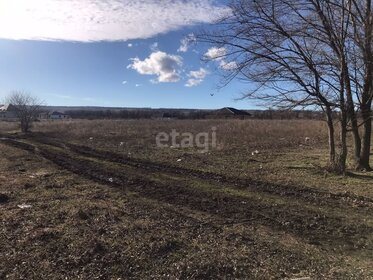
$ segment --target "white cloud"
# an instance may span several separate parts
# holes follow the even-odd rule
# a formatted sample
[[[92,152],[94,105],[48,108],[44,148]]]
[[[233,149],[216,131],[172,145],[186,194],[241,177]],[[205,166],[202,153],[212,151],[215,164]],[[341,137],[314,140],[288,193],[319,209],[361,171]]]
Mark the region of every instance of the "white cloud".
[[[128,45],[126,45],[130,48],[134,46],[133,45],[132,43],[128,43]]]
[[[156,42],[150,45],[150,49],[154,52],[158,51],[159,49],[159,47],[158,42]]]
[[[196,36],[192,33],[184,37],[180,42],[181,44],[178,50],[176,51],[181,52],[187,52],[189,48],[192,44],[196,42]]]
[[[238,68],[238,64],[235,61],[227,62],[224,60],[223,59],[220,63],[220,67],[221,69],[229,71],[230,70],[236,70]]]
[[[188,75],[189,76],[193,78],[199,79],[203,79],[208,75],[208,71],[206,69],[202,68],[198,69],[200,70],[194,71],[190,71]]]
[[[187,87],[191,87],[196,86],[202,83],[205,78],[209,73],[208,71],[203,68],[198,69],[200,70],[194,71],[190,71],[188,75],[191,78],[189,79],[188,79],[185,85]]]
[[[144,60],[137,58],[132,59],[133,63],[127,67],[136,70],[139,74],[146,75],[157,75],[157,82],[176,82],[180,80],[180,76],[179,71],[183,63],[181,56],[171,55],[161,51],[157,51],[152,53],[149,57]]]
[[[188,80],[185,85],[187,87],[193,87],[198,85],[202,83],[203,81],[204,80],[194,79],[188,79]]]
[[[209,23],[230,11],[226,6],[214,4],[215,1],[207,0],[164,0],[160,1],[156,0],[35,0],[0,0],[0,38],[6,39],[49,40],[62,40],[88,42],[95,41],[123,41],[133,39],[151,38],[158,34],[164,33],[200,23]]]
[[[123,81],[122,84],[124,85],[128,83],[128,81]]]
[[[210,60],[222,60],[227,54],[227,50],[223,47],[221,48],[213,47],[209,49],[208,50],[205,54],[204,57]]]
[[[229,71],[235,70],[239,67],[238,66],[237,62],[233,61],[228,62],[226,61],[227,55],[227,49],[223,47],[219,48],[215,47],[211,47],[204,55],[206,59],[220,62],[219,67],[224,70]]]
[[[140,87],[142,85],[140,84],[136,84],[135,87]]]

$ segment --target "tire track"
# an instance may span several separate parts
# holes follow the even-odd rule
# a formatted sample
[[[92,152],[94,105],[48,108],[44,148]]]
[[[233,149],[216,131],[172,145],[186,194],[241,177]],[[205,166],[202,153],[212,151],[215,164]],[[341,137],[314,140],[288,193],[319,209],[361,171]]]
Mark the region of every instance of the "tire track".
[[[255,199],[234,196],[216,192],[211,192],[193,188],[183,183],[176,185],[165,182],[155,182],[141,178],[141,168],[138,176],[123,174],[99,163],[77,157],[72,154],[62,152],[55,149],[49,149],[45,146],[26,143],[10,139],[1,139],[3,143],[37,154],[49,160],[63,168],[86,178],[115,187],[135,192],[144,197],[177,206],[181,206],[213,215],[229,223],[240,223],[248,221],[252,224],[264,225],[274,229],[289,232],[312,244],[328,246],[342,250],[362,250],[371,248],[371,233],[373,229],[364,223],[358,222],[352,224],[339,217],[323,215],[314,210],[297,208],[286,205],[269,205]]]
[[[111,152],[105,151],[101,151],[85,146],[67,143],[46,137],[30,136],[25,138],[39,143],[70,150],[74,153],[84,156],[93,157],[98,159],[121,164],[151,172],[160,172],[187,178],[193,178],[203,180],[217,184],[225,184],[236,189],[245,190],[261,193],[276,195],[283,197],[301,199],[307,202],[311,202],[320,205],[333,205],[342,207],[351,206],[362,208],[373,211],[373,199],[355,195],[351,193],[332,193],[304,187],[299,187],[275,184],[270,184],[263,182],[253,180],[231,177],[216,173],[184,168],[162,163],[158,163],[127,157]]]

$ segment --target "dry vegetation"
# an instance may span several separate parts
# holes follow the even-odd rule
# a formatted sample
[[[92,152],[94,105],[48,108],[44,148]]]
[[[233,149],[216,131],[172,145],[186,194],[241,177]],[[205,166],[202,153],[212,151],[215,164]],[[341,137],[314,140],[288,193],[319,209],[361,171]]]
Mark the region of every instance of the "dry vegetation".
[[[202,121],[188,120],[119,121],[105,120],[90,121],[89,120],[65,122],[42,122],[35,125],[35,131],[74,143],[131,157],[181,166],[199,170],[215,172],[237,177],[250,178],[272,183],[293,184],[326,189],[339,192],[344,191],[373,196],[373,190],[367,183],[373,176],[368,173],[355,173],[348,177],[335,176],[326,172],[323,168],[327,165],[328,155],[328,139],[326,125],[324,121],[300,120],[207,120]],[[201,132],[211,132],[212,127],[217,127],[217,135],[218,149],[212,149],[207,153],[201,153],[201,149],[197,148],[188,149],[156,148],[156,134],[163,131],[168,133],[175,129],[180,132],[190,132],[194,134]],[[257,150],[261,153],[254,155],[251,154]],[[125,146],[119,146],[122,141]],[[306,142],[307,136],[311,140]],[[182,159],[181,164],[176,161]]]
[[[0,279],[197,279],[297,279],[373,279],[372,260],[373,194],[372,175],[368,173],[352,173],[345,177],[329,174],[322,168],[327,158],[327,140],[324,123],[315,121],[226,121],[220,120],[198,121],[155,121],[81,121],[36,123],[32,134],[26,135],[15,133],[13,124],[0,123],[0,128],[4,137],[0,144],[1,157],[0,186]],[[155,147],[155,136],[159,131],[206,132],[217,126],[218,148],[202,154],[198,148],[180,149]],[[32,208],[20,209],[21,204],[29,204]]]

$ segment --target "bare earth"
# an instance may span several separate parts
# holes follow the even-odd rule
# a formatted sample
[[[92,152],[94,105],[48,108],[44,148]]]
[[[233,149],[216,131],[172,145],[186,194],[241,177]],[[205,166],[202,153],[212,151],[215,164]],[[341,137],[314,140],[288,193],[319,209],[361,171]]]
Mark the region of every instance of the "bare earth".
[[[373,175],[351,172],[346,178],[323,172],[322,165],[326,160],[325,136],[320,123],[308,123],[309,130],[300,130],[306,123],[294,123],[291,131],[285,129],[286,123],[280,123],[262,132],[252,121],[226,123],[222,121],[193,122],[119,122],[108,121],[54,124],[37,124],[32,134],[22,135],[7,127],[0,140],[0,224],[0,279],[298,279],[373,279]],[[182,130],[196,131],[207,130],[212,126],[220,128],[219,149],[205,154],[193,149],[157,149],[152,142],[156,132],[176,127]],[[303,141],[307,135],[312,135],[310,144]],[[253,149],[258,149],[260,154],[252,155]],[[117,144],[125,141],[124,147]]]

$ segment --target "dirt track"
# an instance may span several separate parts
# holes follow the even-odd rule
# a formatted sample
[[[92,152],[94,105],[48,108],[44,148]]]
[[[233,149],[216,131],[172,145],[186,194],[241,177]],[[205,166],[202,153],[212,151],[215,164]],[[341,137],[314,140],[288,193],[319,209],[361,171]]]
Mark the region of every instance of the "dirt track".
[[[274,184],[250,180],[245,180],[233,177],[228,177],[224,175],[210,172],[206,172],[198,170],[193,170],[167,164],[141,160],[110,152],[96,150],[86,146],[77,145],[50,138],[39,134],[22,137],[25,140],[29,140],[34,141],[30,143],[42,144],[54,147],[68,150],[76,155],[93,158],[100,160],[118,163],[149,172],[156,173],[165,173],[179,176],[187,178],[191,178],[205,180],[209,181],[215,184],[226,184],[234,188],[266,193],[288,197],[294,196],[298,199],[303,199],[306,201],[314,201],[315,203],[328,205],[333,204],[337,204],[371,208],[373,205],[373,200],[365,197],[355,195],[351,193],[334,193],[319,191],[314,189],[301,187],[289,186]]]
[[[276,185],[230,178],[217,174],[185,169],[169,165],[138,160],[67,143],[35,135],[18,139],[2,138],[1,142],[39,155],[65,169],[84,177],[115,187],[134,192],[141,196],[174,205],[176,209],[188,209],[202,212],[214,217],[213,221],[198,221],[187,226],[215,225],[248,223],[268,226],[274,230],[288,232],[310,244],[321,245],[340,252],[347,251],[365,251],[369,254],[368,248],[372,247],[370,237],[373,228],[365,223],[366,218],[373,214],[371,200],[363,197],[357,197],[351,194],[336,194],[321,192],[310,189]],[[338,209],[343,210],[348,209],[354,218],[348,219],[338,213]]]

